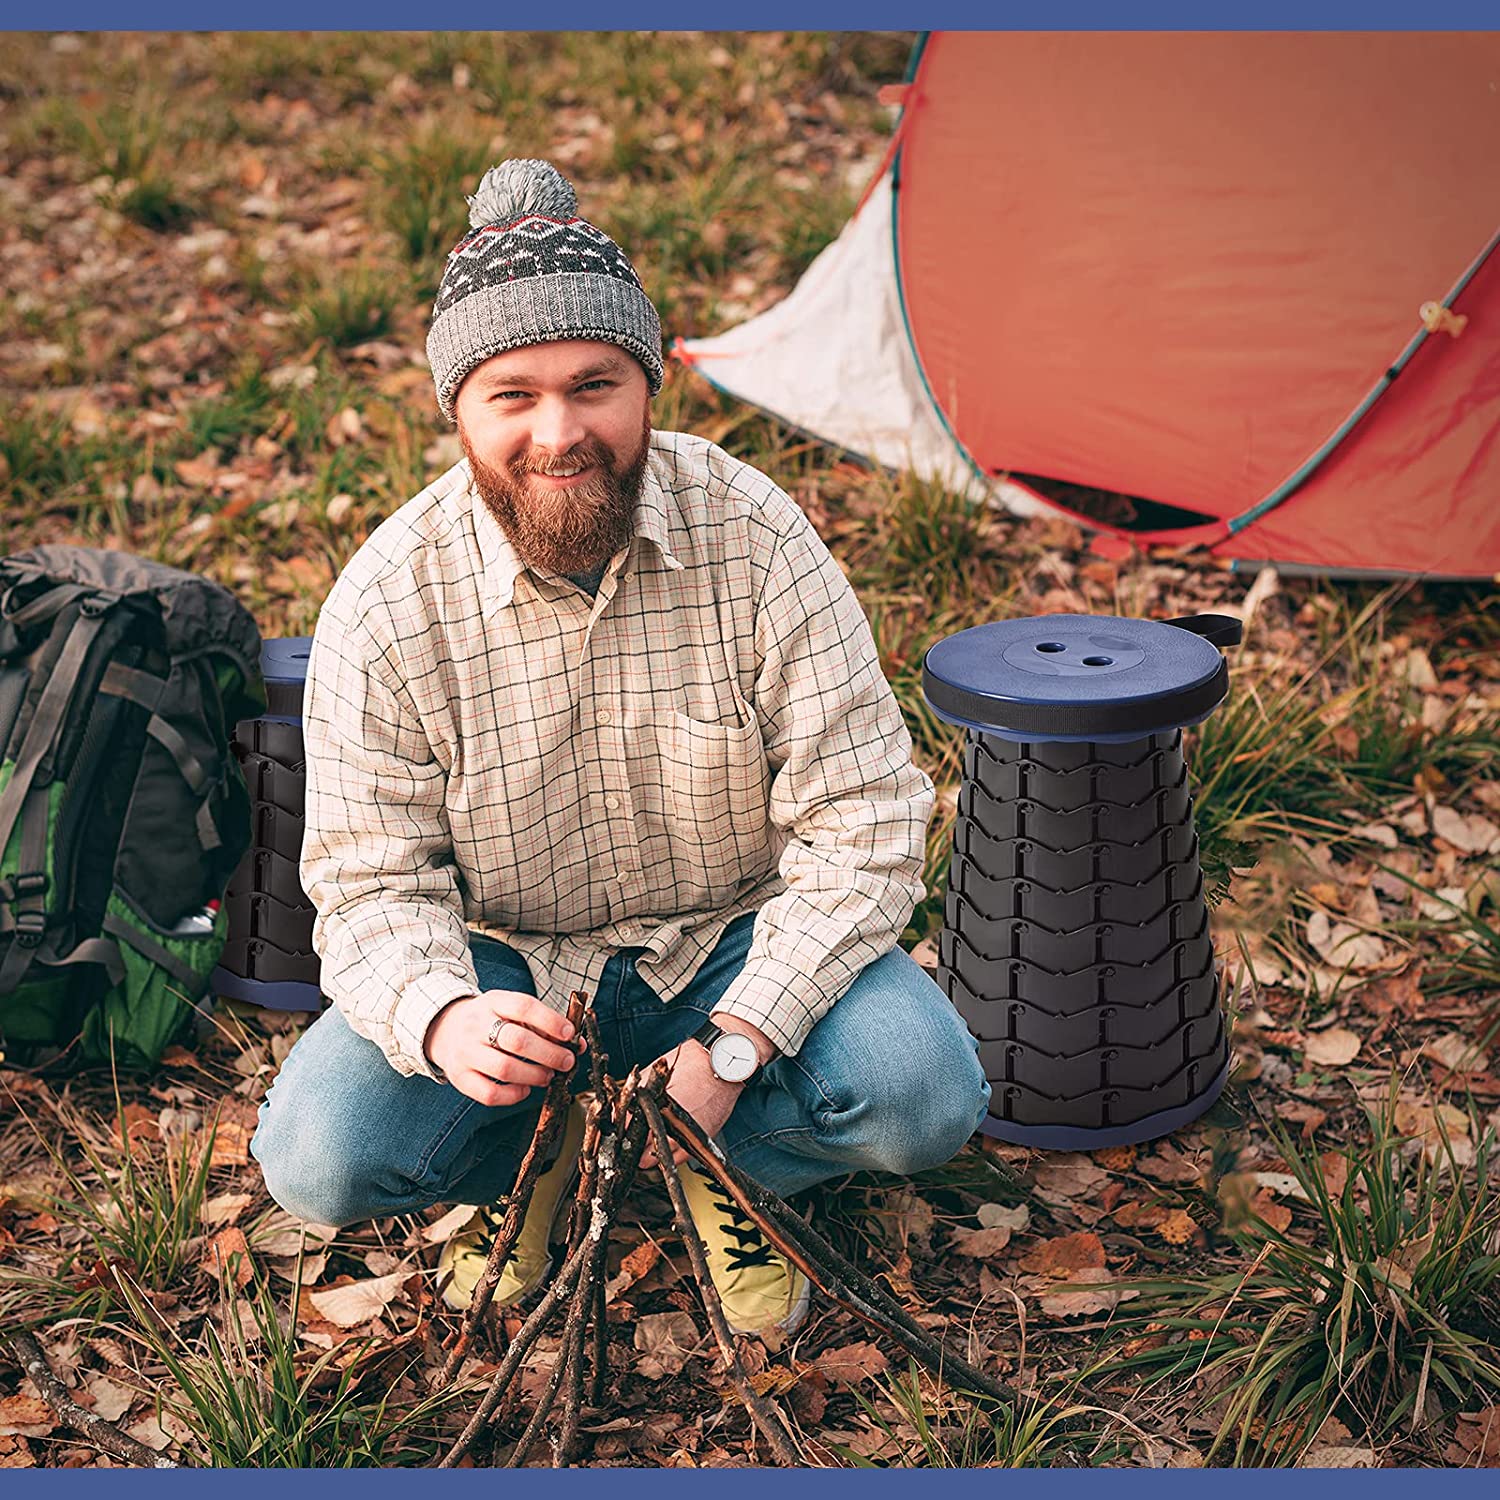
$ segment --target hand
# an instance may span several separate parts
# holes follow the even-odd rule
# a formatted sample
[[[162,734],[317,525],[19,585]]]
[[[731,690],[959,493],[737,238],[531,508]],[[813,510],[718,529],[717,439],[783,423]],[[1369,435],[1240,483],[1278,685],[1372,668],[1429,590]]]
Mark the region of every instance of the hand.
[[[743,1085],[725,1082],[714,1075],[707,1050],[699,1042],[687,1040],[658,1059],[667,1063],[672,1072],[666,1090],[672,1101],[692,1117],[702,1132],[711,1139],[718,1134],[730,1117],[742,1091]],[[641,1161],[642,1170],[656,1166],[654,1148],[649,1140]],[[673,1160],[680,1166],[688,1159],[685,1149],[673,1143]]]
[[[532,996],[514,990],[491,990],[448,1003],[430,1023],[425,1039],[426,1055],[460,1093],[483,1105],[496,1106],[520,1103],[534,1087],[548,1085],[556,1073],[570,1070],[586,1044],[584,1036],[575,1036],[567,1019]],[[503,1019],[494,1047],[489,1044],[489,1034],[497,1018]]]

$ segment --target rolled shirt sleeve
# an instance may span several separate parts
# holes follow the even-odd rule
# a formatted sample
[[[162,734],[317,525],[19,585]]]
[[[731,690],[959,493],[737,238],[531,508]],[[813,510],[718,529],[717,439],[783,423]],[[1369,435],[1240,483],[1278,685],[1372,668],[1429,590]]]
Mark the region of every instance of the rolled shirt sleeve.
[[[308,821],[300,865],[301,881],[316,912],[313,943],[321,958],[321,986],[357,1033],[376,1043],[398,1073],[443,1079],[423,1053],[427,1027],[445,1004],[478,991],[445,806],[446,774],[424,732],[418,714],[368,623],[381,615],[349,580],[338,584],[319,615],[303,701]]]

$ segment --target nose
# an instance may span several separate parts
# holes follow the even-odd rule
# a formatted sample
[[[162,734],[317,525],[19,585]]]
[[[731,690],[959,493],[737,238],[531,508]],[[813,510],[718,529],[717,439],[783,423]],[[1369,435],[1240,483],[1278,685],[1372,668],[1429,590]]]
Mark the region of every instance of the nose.
[[[586,437],[586,429],[572,402],[565,398],[549,397],[540,401],[534,415],[532,434],[533,445],[553,457],[562,457]]]

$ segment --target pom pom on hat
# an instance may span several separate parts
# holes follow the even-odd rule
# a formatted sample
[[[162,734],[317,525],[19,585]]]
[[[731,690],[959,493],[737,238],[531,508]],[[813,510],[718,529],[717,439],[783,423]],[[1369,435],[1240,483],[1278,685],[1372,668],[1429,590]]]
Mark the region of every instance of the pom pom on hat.
[[[479,228],[492,224],[512,222],[529,214],[536,214],[567,221],[577,217],[577,199],[573,187],[549,162],[535,159],[511,159],[498,164],[485,173],[475,194],[466,198],[470,208],[469,221],[472,228]]]

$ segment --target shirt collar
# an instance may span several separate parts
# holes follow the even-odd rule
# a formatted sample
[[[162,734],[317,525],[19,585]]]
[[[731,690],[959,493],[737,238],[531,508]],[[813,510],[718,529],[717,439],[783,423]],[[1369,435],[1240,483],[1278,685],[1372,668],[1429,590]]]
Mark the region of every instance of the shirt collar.
[[[526,570],[507,537],[474,485],[466,457],[459,462],[469,494],[474,527],[484,569],[482,614],[487,618],[496,611],[513,603],[516,580]],[[668,569],[681,572],[684,565],[672,549],[671,535],[677,512],[670,491],[665,484],[658,455],[653,447],[649,452],[635,515],[634,535],[655,545]]]

